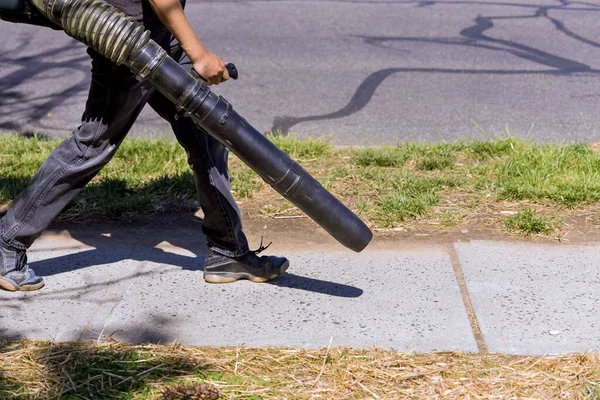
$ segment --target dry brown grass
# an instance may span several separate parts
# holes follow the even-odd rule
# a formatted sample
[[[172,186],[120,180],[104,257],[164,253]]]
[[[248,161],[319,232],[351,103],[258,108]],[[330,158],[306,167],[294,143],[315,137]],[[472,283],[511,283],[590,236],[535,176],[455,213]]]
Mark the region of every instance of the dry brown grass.
[[[597,399],[600,394],[600,356],[593,354],[578,354],[561,356],[525,357],[502,355],[478,355],[447,352],[431,354],[409,354],[375,349],[357,350],[342,348],[320,349],[252,348],[203,348],[174,345],[163,346],[157,345],[131,346],[116,343],[90,344],[0,340],[0,398],[58,398],[84,398],[161,399],[161,391],[173,384],[213,383],[226,398],[253,399],[533,399]]]

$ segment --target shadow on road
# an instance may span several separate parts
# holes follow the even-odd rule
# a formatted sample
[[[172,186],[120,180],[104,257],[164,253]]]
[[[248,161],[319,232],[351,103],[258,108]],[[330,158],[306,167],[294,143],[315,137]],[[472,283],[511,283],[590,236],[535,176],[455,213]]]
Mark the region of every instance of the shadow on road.
[[[600,13],[600,5],[587,2],[557,0],[555,5],[538,5],[506,1],[500,2],[461,1],[403,1],[402,4],[413,4],[417,7],[429,7],[433,10],[436,6],[442,7],[472,5],[501,6],[518,8],[529,13],[522,15],[477,16],[474,25],[457,29],[459,37],[357,36],[367,44],[390,50],[399,50],[390,47],[390,43],[417,43],[447,46],[463,46],[488,51],[502,52],[508,55],[527,60],[537,65],[551,68],[542,70],[520,69],[469,69],[429,68],[390,68],[373,72],[361,83],[348,103],[339,110],[325,114],[298,117],[288,116],[275,117],[271,131],[288,134],[293,126],[303,122],[329,120],[347,117],[361,110],[368,105],[378,87],[390,76],[397,73],[496,75],[537,75],[570,76],[576,74],[599,74],[599,70],[578,61],[547,52],[515,41],[494,38],[487,33],[494,28],[494,21],[520,19],[547,19],[557,31],[585,45],[600,48],[600,43],[585,37],[569,29],[563,21],[550,15],[551,10],[572,13]]]
[[[44,135],[44,129],[56,129],[40,123],[53,110],[87,89],[89,85],[90,69],[89,57],[85,54],[84,47],[74,41],[57,48],[53,48],[31,55],[20,55],[21,50],[31,47],[30,38],[16,37],[7,51],[0,53],[0,66],[11,73],[0,77],[0,119],[7,121],[0,124],[0,129],[27,133],[23,125],[14,119],[15,114],[19,116],[19,120],[37,124],[41,135]],[[49,82],[47,86],[53,88],[52,92],[34,97],[27,96],[17,88],[33,78],[39,83],[44,80]],[[58,87],[53,83],[57,77],[68,76],[75,78],[82,75],[81,79],[74,79],[65,87]],[[63,58],[61,61],[50,61]]]

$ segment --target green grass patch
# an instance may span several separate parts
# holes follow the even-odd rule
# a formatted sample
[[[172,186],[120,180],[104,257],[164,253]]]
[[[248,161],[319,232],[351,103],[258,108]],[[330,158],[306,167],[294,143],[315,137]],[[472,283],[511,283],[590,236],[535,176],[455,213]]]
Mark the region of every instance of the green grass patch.
[[[419,170],[428,171],[443,170],[450,169],[456,163],[458,155],[461,149],[461,144],[440,143],[436,145],[422,145],[419,149],[416,159],[416,168]]]
[[[355,165],[363,167],[373,166],[384,167],[402,167],[414,154],[412,149],[407,146],[398,147],[368,148],[353,150],[352,159]]]
[[[465,151],[479,160],[487,160],[499,157],[509,156],[517,152],[520,152],[532,145],[528,142],[524,141],[508,136],[510,137],[501,137],[494,140],[465,142],[461,150]]]
[[[252,198],[254,193],[258,190],[263,187],[263,181],[252,169],[240,163],[236,163],[230,167],[231,185],[231,190],[236,198]]]
[[[362,185],[354,186],[354,190],[357,195],[362,195],[361,187],[366,188],[368,193],[373,193],[370,199],[376,211],[375,218],[381,226],[388,227],[415,217],[424,215],[426,211],[439,202],[441,192],[447,188],[459,185],[459,179],[446,178],[445,179],[427,176],[418,176],[412,173],[407,169],[396,171],[383,170],[379,168],[370,168],[362,170],[355,171],[354,180],[360,180]],[[344,172],[337,171],[338,175]]]
[[[522,235],[527,236],[535,234],[548,234],[557,227],[561,225],[560,221],[557,222],[548,216],[540,214],[530,208],[528,208],[509,217],[505,220],[505,224],[508,229],[516,232]]]
[[[466,141],[450,143],[410,143],[379,148],[335,149],[324,139],[304,139],[276,134],[267,137],[297,160],[329,189],[374,226],[391,227],[416,219],[434,219],[445,225],[457,221],[474,207],[505,202],[526,202],[530,206],[542,205],[571,208],[593,204],[600,200],[600,155],[589,147],[581,144],[557,145],[540,145],[510,137],[486,141]],[[176,142],[165,140],[129,139],[124,142],[114,158],[101,172],[63,211],[60,218],[129,218],[169,210],[193,210],[198,207],[196,191],[185,153]],[[0,137],[0,204],[9,203],[23,190],[37,169],[59,142],[5,135]],[[252,200],[258,192],[267,203],[275,203],[267,196],[279,196],[249,168],[232,155],[230,164],[231,190],[239,200]],[[459,199],[469,197],[468,203]]]
[[[554,146],[550,145],[533,145],[515,152],[513,156],[502,163],[495,166],[496,183],[499,199],[520,200],[533,200],[543,202],[549,202],[569,206],[594,202],[600,200],[600,156],[588,147],[581,145]]]
[[[307,158],[320,158],[329,156],[332,152],[332,148],[327,140],[320,138],[312,138],[300,139],[293,135],[284,135],[280,133],[272,133],[267,135],[267,138],[282,150],[294,158],[306,159]]]

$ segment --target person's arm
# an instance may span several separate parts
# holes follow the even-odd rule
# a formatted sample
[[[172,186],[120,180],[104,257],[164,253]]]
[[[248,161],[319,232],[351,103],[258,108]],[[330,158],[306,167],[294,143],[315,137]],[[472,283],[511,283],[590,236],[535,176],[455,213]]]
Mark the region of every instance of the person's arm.
[[[189,23],[179,0],[148,0],[157,15],[160,19],[179,42],[183,49],[190,59],[196,72],[210,84],[217,84],[230,78],[224,62],[216,55],[206,50],[194,32]]]

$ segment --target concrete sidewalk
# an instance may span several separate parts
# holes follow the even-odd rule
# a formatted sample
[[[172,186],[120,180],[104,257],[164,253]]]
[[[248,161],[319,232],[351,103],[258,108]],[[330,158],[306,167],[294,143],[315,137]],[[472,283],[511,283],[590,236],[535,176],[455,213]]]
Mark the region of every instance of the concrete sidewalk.
[[[269,284],[255,284],[244,281],[226,285],[210,285],[203,281],[201,260],[206,253],[198,227],[187,229],[147,229],[74,226],[60,232],[48,231],[29,251],[29,263],[46,281],[46,287],[39,292],[25,293],[0,292],[3,309],[0,319],[0,336],[11,338],[31,338],[49,340],[104,340],[108,338],[135,343],[169,343],[175,341],[188,345],[228,346],[233,345],[315,347],[331,346],[375,347],[424,352],[451,350],[466,352],[530,354],[581,352],[600,349],[600,290],[600,242],[583,245],[539,244],[523,241],[436,241],[376,240],[363,252],[356,254],[318,235],[314,240],[297,239],[291,242],[265,234],[265,240],[277,240],[267,252],[287,256],[292,263],[288,273]],[[255,233],[251,239],[260,240]]]

